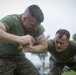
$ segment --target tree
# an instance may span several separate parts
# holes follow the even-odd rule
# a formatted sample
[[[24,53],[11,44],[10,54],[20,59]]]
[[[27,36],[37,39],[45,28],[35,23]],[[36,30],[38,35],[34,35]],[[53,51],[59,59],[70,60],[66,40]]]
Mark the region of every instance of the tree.
[[[76,42],[76,32],[73,36],[73,40],[75,40]]]
[[[34,54],[38,56],[42,63],[43,71],[45,71],[45,60],[48,55],[48,52],[44,53]],[[46,37],[47,41],[50,37],[50,35],[46,36]]]
[[[47,51],[46,53],[42,53],[38,54],[37,55],[41,61],[43,65],[43,71],[45,71],[45,59],[48,55]]]

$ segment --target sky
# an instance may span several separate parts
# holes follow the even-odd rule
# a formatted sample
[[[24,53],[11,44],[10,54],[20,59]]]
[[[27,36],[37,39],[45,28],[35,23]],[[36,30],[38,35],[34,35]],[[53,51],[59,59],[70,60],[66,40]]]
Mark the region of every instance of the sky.
[[[63,28],[69,30],[69,31],[71,34],[71,40],[74,33],[75,35],[76,31],[76,0],[0,0],[0,19],[5,16],[11,14],[18,14],[23,13],[28,6],[32,4],[36,4],[39,5],[39,6],[42,10],[44,14],[44,16],[45,18],[43,23],[41,24],[44,26],[45,30],[45,35],[47,35],[45,36],[50,35],[50,38],[54,38],[55,34],[58,29],[62,29]]]
[[[44,16],[45,18],[43,23],[41,24],[43,25],[45,29],[45,33],[43,34],[47,35],[45,36],[50,35],[50,38],[53,39],[57,30],[60,29],[66,29],[70,32],[71,36],[71,40],[74,33],[75,35],[76,31],[76,0],[0,0],[0,19],[5,16],[11,14],[20,14],[24,12],[26,8],[30,5],[35,4],[39,5],[39,6],[42,10],[44,14]],[[29,54],[26,56],[31,59],[29,56],[31,55]]]

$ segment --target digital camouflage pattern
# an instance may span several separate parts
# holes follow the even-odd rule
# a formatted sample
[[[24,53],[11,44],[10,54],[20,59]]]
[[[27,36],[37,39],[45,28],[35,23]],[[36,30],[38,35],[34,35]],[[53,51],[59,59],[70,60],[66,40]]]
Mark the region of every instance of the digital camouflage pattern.
[[[9,56],[1,57],[0,60],[0,75],[40,75],[38,71],[34,65],[33,65],[31,61],[26,58],[26,57],[22,55],[20,56],[16,56],[10,57],[12,56],[8,57]]]

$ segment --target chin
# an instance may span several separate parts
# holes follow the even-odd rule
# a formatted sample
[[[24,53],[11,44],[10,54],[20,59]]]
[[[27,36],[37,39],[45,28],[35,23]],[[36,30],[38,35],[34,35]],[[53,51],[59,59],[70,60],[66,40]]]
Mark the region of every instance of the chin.
[[[30,32],[34,29],[28,29],[28,32]]]
[[[59,49],[55,50],[58,52],[62,52],[63,51]]]
[[[27,32],[31,32],[33,30],[28,29]]]

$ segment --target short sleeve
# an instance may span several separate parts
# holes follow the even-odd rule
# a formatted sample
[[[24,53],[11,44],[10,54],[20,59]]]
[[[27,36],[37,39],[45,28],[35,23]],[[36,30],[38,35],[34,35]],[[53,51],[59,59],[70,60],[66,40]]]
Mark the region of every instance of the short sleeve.
[[[47,40],[48,47],[48,51],[52,50],[53,48],[54,50],[54,43],[53,39],[49,39],[51,40]]]
[[[45,30],[43,26],[41,25],[40,24],[35,32],[35,36],[38,37],[43,34]]]
[[[0,22],[1,22],[5,25],[6,29],[6,31],[8,31],[13,27],[14,23],[14,21],[12,20],[14,20],[12,16],[11,15],[7,15],[9,16],[6,16],[0,20]]]

